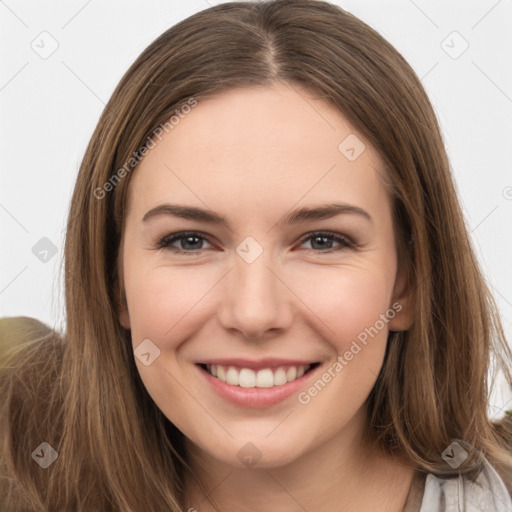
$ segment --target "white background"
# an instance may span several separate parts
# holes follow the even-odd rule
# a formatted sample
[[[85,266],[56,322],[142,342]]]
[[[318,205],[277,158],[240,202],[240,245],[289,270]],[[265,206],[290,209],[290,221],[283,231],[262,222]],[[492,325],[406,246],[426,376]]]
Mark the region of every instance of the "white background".
[[[65,219],[79,164],[102,109],[122,75],[143,49],[173,24],[198,11],[221,2],[161,0],[139,2],[86,0],[36,1],[0,0],[0,161],[0,224],[3,232],[0,259],[0,316],[33,316],[58,329],[62,329],[64,317],[60,276]],[[349,0],[335,2],[375,28],[401,52],[419,75],[434,105],[441,124],[468,227],[487,280],[498,303],[508,339],[512,336],[512,0],[433,1],[421,0]],[[43,237],[49,238],[58,250],[45,264],[33,254],[32,248]],[[498,415],[512,404],[510,392],[500,380],[493,415]],[[52,44],[59,46],[52,55],[44,60],[32,47],[50,49]],[[469,49],[453,59],[467,44]]]

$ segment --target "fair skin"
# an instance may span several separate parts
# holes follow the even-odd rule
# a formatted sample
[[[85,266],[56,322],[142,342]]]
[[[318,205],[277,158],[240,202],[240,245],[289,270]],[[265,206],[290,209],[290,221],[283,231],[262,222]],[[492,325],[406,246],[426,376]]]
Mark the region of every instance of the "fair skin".
[[[411,324],[409,297],[398,276],[391,200],[381,178],[386,174],[378,154],[338,111],[305,89],[276,82],[272,87],[235,89],[200,101],[145,157],[131,178],[121,252],[126,307],[120,310],[120,323],[131,332],[133,349],[148,338],[161,352],[148,367],[135,358],[142,381],[158,408],[185,434],[191,465],[210,495],[206,499],[192,479],[186,479],[185,510],[213,511],[212,499],[223,512],[282,511],[402,511],[414,472],[407,462],[389,457],[376,448],[365,451],[361,438],[366,426],[365,403],[382,365],[389,330],[406,330]],[[232,402],[207,383],[206,371],[197,364],[217,358],[239,358],[256,362],[269,358],[306,361],[320,364],[302,377],[300,388],[279,403],[257,407]],[[374,325],[398,301],[400,308],[363,347],[306,405],[298,400],[299,393],[306,391],[347,351],[364,329]],[[352,205],[369,214],[346,213],[327,218],[289,224],[281,221],[291,210],[328,203]],[[231,226],[159,213],[142,220],[147,212],[165,203],[198,207],[225,217]],[[351,133],[366,144],[366,149],[352,162],[337,147]],[[236,249],[248,236],[264,251],[250,264]],[[196,232],[163,248],[155,248],[162,237],[185,231]],[[249,442],[257,448],[260,458],[251,467],[241,458]],[[330,231],[355,243],[355,248],[345,246],[335,238],[313,233]]]

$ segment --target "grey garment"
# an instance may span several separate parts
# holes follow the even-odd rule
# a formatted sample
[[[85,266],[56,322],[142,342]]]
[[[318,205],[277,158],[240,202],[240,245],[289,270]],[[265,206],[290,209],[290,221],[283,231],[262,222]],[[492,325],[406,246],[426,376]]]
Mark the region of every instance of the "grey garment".
[[[422,502],[419,512],[512,512],[512,499],[506,488],[502,478],[484,457],[484,467],[474,482],[468,478],[461,475],[453,478],[439,478],[430,473],[426,476]]]

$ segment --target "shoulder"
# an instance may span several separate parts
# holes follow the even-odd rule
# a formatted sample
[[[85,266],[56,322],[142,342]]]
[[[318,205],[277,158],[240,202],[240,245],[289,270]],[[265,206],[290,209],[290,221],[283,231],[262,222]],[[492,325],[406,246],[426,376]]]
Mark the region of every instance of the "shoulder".
[[[28,510],[30,502],[26,500],[27,488],[33,489],[45,474],[37,474],[38,468],[30,454],[44,441],[53,446],[57,446],[58,434],[62,429],[61,420],[61,412],[63,401],[63,387],[60,378],[64,345],[60,334],[37,320],[25,317],[0,318],[0,502],[3,510]]]
[[[53,330],[37,319],[26,317],[5,317],[0,319],[0,363],[3,365],[10,356],[21,351],[27,344],[32,342],[45,336]]]
[[[3,394],[25,394],[28,400],[41,391],[41,385],[47,392],[49,383],[54,383],[61,366],[64,347],[62,336],[51,328],[36,319],[27,317],[13,317],[11,318],[0,318],[0,383]]]
[[[4,417],[15,414],[21,410],[25,410],[29,416],[35,417],[39,413],[44,414],[48,407],[48,401],[50,397],[50,391],[60,387],[60,373],[64,351],[63,339],[60,334],[36,319],[25,317],[16,317],[12,318],[0,318],[0,389],[3,399],[0,407]]]
[[[473,480],[463,475],[450,478],[438,477],[431,473],[426,476],[422,503],[419,512],[458,512],[462,509],[466,512],[507,512],[512,510],[512,500],[502,479],[488,460],[484,456],[483,461],[483,467],[477,478]]]

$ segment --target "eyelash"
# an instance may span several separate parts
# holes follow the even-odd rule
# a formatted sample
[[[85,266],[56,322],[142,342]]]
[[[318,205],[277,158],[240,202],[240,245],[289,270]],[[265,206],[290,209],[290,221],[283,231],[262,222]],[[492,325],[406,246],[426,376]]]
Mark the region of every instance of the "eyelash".
[[[157,249],[166,249],[178,254],[199,254],[203,249],[189,251],[170,247],[173,242],[192,237],[204,240],[213,245],[207,237],[196,231],[190,231],[188,232],[181,232],[165,236],[158,241],[155,247]],[[306,249],[318,254],[332,253],[346,249],[354,249],[357,245],[346,237],[330,231],[318,231],[316,232],[310,233],[303,237],[300,242],[301,246],[306,241],[318,237],[331,238],[332,240],[341,244],[341,246],[337,248],[328,250]]]

